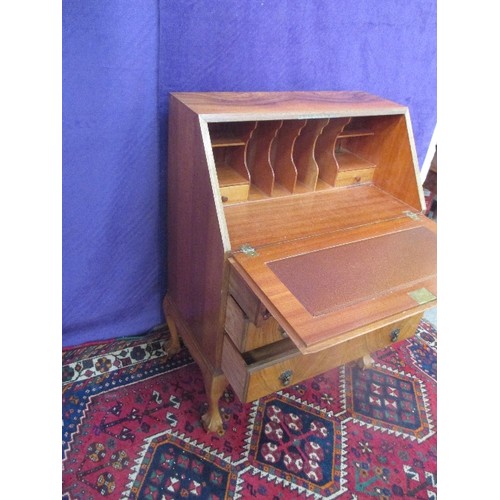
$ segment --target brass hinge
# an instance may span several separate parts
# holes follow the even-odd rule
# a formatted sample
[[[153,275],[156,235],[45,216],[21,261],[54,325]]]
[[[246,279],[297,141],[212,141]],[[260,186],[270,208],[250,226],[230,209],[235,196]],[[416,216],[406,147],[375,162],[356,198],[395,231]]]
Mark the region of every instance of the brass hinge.
[[[419,220],[419,214],[416,213],[409,210],[403,212],[406,216],[413,220]]]
[[[255,249],[255,248],[248,244],[245,244],[241,246],[240,249],[245,255],[254,257],[258,255],[258,253]]]

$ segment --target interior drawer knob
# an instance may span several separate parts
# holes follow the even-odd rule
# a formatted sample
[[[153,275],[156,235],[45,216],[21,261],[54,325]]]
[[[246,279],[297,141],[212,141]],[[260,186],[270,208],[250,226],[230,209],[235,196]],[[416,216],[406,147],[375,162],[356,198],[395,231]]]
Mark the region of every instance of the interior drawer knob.
[[[393,330],[392,330],[390,335],[391,341],[392,342],[396,342],[398,339],[400,333],[400,329],[398,328]]]
[[[284,386],[288,386],[290,383],[293,375],[293,371],[291,370],[285,370],[279,377],[279,379],[282,385]]]
[[[263,309],[261,313],[263,319],[266,320],[270,318],[271,317],[271,313],[266,309]]]

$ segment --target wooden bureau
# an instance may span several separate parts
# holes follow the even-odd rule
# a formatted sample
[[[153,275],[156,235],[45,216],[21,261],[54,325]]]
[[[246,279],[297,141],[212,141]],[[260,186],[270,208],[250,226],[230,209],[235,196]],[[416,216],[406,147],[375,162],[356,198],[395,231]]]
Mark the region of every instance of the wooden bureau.
[[[436,224],[423,215],[425,207],[407,107],[361,92],[304,92],[228,93],[174,93],[170,95],[168,156],[168,291],[164,300],[164,311],[171,333],[170,354],[179,350],[179,333],[203,374],[209,409],[202,419],[206,431],[224,431],[217,403],[228,382],[242,401],[250,401],[357,359],[369,366],[371,353],[414,334],[424,310],[436,305]]]

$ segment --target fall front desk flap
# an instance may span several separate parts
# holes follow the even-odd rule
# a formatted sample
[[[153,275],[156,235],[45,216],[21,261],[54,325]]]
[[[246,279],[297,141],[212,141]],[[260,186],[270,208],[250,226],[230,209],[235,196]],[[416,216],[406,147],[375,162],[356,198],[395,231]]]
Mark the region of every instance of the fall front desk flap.
[[[415,221],[400,221],[392,224],[388,222],[255,248],[247,246],[234,253],[230,260],[233,266],[285,329],[290,337],[302,352],[313,352],[339,343],[374,328],[422,311],[436,303],[436,226],[422,217]]]

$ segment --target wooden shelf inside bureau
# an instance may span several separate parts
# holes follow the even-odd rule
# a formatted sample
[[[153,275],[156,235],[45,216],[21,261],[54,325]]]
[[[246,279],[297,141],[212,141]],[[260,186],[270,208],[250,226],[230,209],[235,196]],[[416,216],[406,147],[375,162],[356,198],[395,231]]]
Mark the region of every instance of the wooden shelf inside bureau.
[[[230,147],[243,146],[245,145],[245,141],[238,137],[229,137],[219,136],[212,139],[212,147]]]
[[[340,170],[350,170],[357,169],[374,168],[377,166],[375,164],[370,162],[351,152],[345,149],[341,149],[335,153],[336,158],[339,164]]]
[[[217,166],[217,174],[220,187],[226,187],[232,185],[238,185],[245,184],[249,185],[249,181],[236,171],[232,168],[225,166]]]

